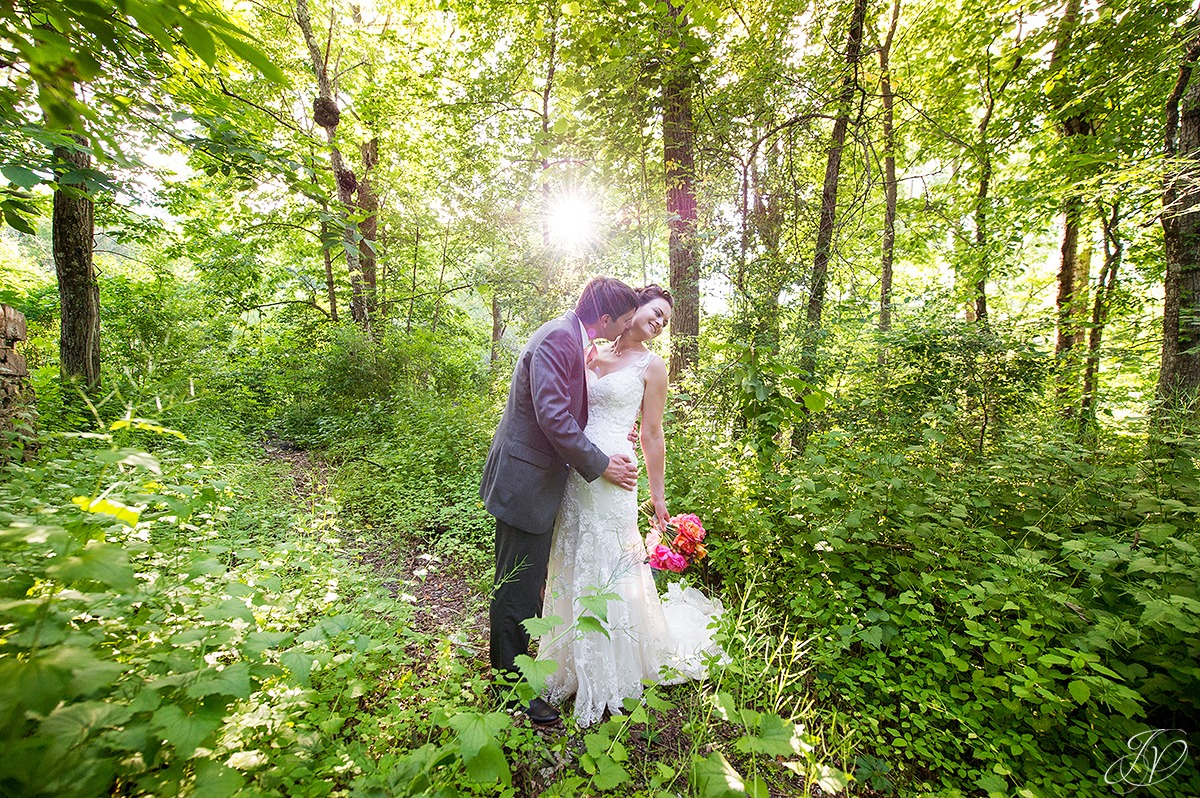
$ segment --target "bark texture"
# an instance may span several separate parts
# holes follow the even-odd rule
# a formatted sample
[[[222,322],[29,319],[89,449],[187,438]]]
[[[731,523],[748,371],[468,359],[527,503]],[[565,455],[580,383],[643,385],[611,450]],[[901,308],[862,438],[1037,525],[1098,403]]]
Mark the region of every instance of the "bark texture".
[[[679,57],[663,83],[663,138],[669,236],[669,273],[670,287],[676,299],[671,336],[670,376],[672,380],[696,362],[698,353],[699,311],[699,259],[696,239],[697,203],[695,194],[694,129],[692,113],[692,97],[695,81],[694,67],[686,57]],[[682,8],[668,2],[668,7],[676,32],[687,28],[687,18]]]
[[[1165,286],[1162,359],[1158,389],[1159,398],[1169,410],[1190,406],[1200,388],[1200,213],[1196,212],[1200,195],[1195,183],[1200,164],[1200,82],[1190,80],[1198,46],[1193,46],[1168,105],[1167,154],[1186,160],[1186,165],[1169,178],[1164,196],[1163,226],[1167,268]],[[1177,141],[1175,125],[1169,123],[1177,120]]]
[[[93,261],[94,237],[94,203],[81,188],[64,187],[54,191],[52,227],[53,250],[61,308],[60,371],[63,381],[76,380],[90,390],[100,385],[100,334],[99,289]],[[60,147],[53,152],[65,171],[72,168],[84,169],[90,167],[90,155],[79,149]]]

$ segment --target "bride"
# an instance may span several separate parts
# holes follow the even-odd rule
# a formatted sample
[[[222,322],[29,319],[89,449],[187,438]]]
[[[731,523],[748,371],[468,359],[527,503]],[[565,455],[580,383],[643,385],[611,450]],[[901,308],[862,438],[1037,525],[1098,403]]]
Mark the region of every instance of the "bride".
[[[557,661],[558,667],[547,681],[547,699],[554,703],[575,694],[574,716],[581,727],[598,721],[606,708],[621,713],[623,699],[640,697],[644,680],[703,678],[707,659],[720,654],[708,626],[722,609],[698,591],[672,583],[665,598],[658,597],[639,523],[636,494],[599,479],[590,484],[572,472],[555,525],[542,617],[561,617],[562,623],[540,638],[538,659]],[[641,412],[641,440],[655,522],[664,526],[669,517],[664,496],[665,444],[662,425],[668,376],[663,359],[647,350],[645,343],[661,334],[673,314],[673,299],[667,290],[652,284],[638,290],[639,306],[624,332],[590,361],[588,373],[589,420],[584,431],[587,437],[607,454],[635,455],[628,434]]]

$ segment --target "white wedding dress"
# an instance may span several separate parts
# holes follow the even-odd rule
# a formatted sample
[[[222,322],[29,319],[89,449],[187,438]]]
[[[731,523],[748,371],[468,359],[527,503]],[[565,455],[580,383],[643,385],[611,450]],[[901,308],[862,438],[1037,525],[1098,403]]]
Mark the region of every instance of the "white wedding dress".
[[[558,667],[547,682],[547,698],[554,703],[575,694],[574,716],[581,727],[599,720],[607,706],[612,712],[623,712],[623,699],[641,697],[644,679],[654,682],[704,678],[709,661],[723,656],[709,627],[723,608],[695,589],[671,583],[664,598],[658,596],[640,525],[636,493],[619,488],[602,477],[589,484],[572,471],[554,530],[542,617],[558,616],[564,622],[540,638],[538,659],[557,661]],[[584,434],[607,454],[636,455],[628,438],[642,404],[645,371],[654,356],[649,353],[625,368],[601,377],[588,370],[589,420]],[[607,633],[580,630],[575,624],[580,615],[599,619]]]

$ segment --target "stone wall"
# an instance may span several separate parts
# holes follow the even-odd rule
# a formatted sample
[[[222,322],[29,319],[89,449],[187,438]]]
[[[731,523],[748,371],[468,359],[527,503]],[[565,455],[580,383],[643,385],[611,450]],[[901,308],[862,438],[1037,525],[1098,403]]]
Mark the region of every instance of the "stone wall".
[[[26,323],[23,314],[9,306],[0,304],[0,437],[0,459],[4,456],[3,451],[9,447],[7,434],[14,430],[18,422],[32,426],[35,414],[34,395],[29,383],[26,360],[17,349],[18,342],[26,340]],[[29,454],[32,441],[22,434],[23,447]],[[22,441],[18,440],[17,445],[22,447]]]

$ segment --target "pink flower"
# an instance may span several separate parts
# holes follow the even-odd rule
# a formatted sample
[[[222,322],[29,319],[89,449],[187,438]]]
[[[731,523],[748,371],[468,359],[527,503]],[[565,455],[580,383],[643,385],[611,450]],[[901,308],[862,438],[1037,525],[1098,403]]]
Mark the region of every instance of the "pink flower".
[[[660,528],[656,525],[652,524],[646,538],[646,544],[647,550],[651,551],[661,543],[662,538]]]
[[[666,570],[672,571],[678,573],[686,569],[688,565],[688,561],[686,557],[680,553],[668,551],[664,559],[664,566]]]
[[[673,516],[669,519],[665,530],[652,520],[646,539],[647,549],[649,553],[649,563],[653,569],[681,572],[694,562],[704,558],[707,553],[706,548],[701,542],[706,536],[706,532],[698,516],[690,513]]]

